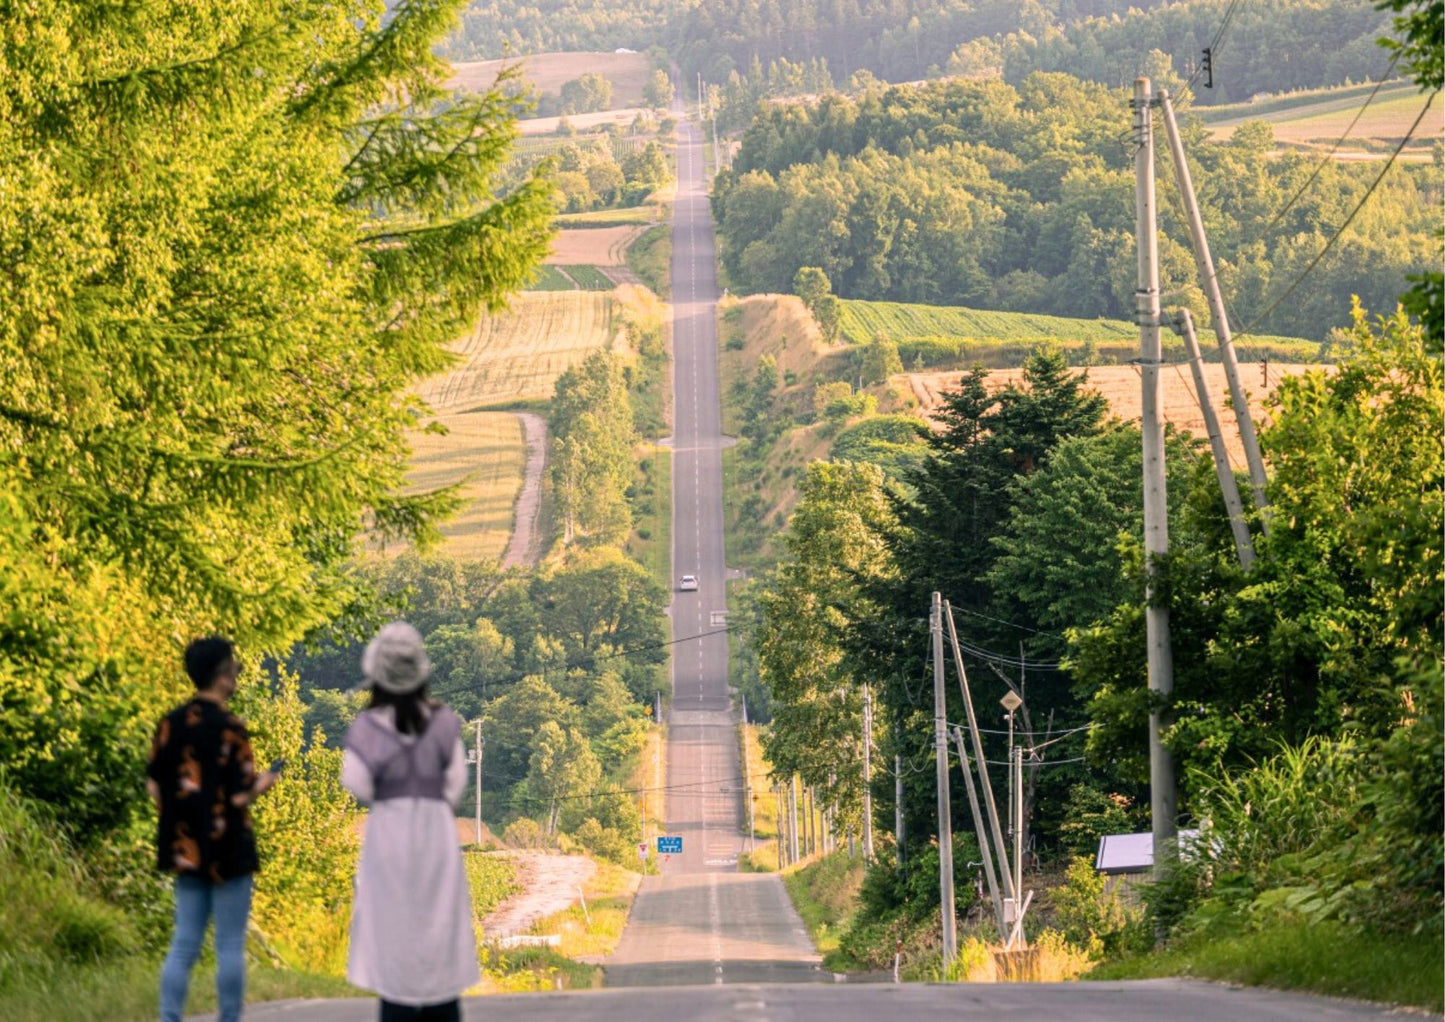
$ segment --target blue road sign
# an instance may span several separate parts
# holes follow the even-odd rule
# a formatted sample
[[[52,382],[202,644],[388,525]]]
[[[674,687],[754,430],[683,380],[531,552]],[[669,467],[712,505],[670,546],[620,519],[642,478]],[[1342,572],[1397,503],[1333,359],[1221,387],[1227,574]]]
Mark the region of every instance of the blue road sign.
[[[656,841],[658,854],[682,854],[683,838],[680,836],[659,836]]]

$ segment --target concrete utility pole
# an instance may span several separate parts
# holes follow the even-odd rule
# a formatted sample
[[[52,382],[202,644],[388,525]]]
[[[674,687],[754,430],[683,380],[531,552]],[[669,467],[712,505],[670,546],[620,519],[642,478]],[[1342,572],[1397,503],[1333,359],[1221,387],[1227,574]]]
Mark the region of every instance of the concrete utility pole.
[[[905,834],[903,808],[903,779],[901,754],[895,754],[894,774],[895,780],[895,844],[897,864],[901,869],[904,863]]]
[[[790,862],[796,863],[800,859],[799,848],[798,809],[798,779],[796,773],[791,778],[789,790],[790,840]]]
[[[781,784],[775,784],[773,790],[775,796],[776,810],[776,838],[778,853],[778,867],[780,871],[788,864],[785,834],[785,802]]]
[[[1203,362],[1191,314],[1187,308],[1180,308],[1178,325],[1188,353],[1198,401],[1211,445],[1217,476],[1226,506],[1239,562],[1248,571],[1255,559],[1252,542],[1227,450],[1225,446],[1204,373]]]
[[[1266,492],[1267,479],[1247,397],[1241,382],[1229,324],[1202,219],[1198,207],[1179,132],[1167,90],[1161,90],[1159,94],[1178,187],[1186,210],[1193,250],[1209,305],[1249,470],[1255,503],[1260,510],[1263,530],[1268,534],[1268,502]],[[1140,79],[1136,84],[1136,98],[1138,93]],[[1150,179],[1152,196],[1152,161]],[[1152,153],[1152,137],[1149,143]]]
[[[948,741],[944,674],[941,594],[935,591],[932,595],[930,618],[934,678],[936,763],[942,931],[942,952],[943,966],[946,971],[955,960],[957,951],[948,760]]]
[[[871,689],[866,683],[863,687],[863,779],[862,806],[863,820],[862,839],[864,862],[873,862],[873,834],[871,780],[872,708]]]
[[[989,893],[993,906],[1001,940],[1006,939],[1008,934],[1003,905],[990,842],[986,833],[984,820],[980,809],[972,771],[961,727],[954,726],[954,737],[959,753],[976,836],[984,864]]]
[[[1009,866],[1009,856],[991,786],[985,755],[968,684],[951,608],[945,604],[949,637],[972,740],[991,835],[995,844],[1000,871],[1003,876],[1005,896],[1013,901],[1015,908],[1018,904],[1018,894],[1014,889],[1012,872]],[[980,835],[982,841],[986,835]]]
[[[1136,318],[1140,328],[1142,403],[1144,528],[1146,563],[1146,627],[1148,686],[1152,699],[1167,703],[1173,687],[1169,608],[1156,602],[1156,559],[1168,554],[1166,487],[1159,379],[1161,352],[1159,332],[1160,314],[1151,90],[1149,78],[1141,77],[1134,82],[1133,114],[1135,140],[1137,269]],[[1168,722],[1167,712],[1155,708],[1150,715],[1149,745],[1152,831],[1155,869],[1162,869],[1175,853],[1177,801],[1173,759],[1161,739]]]
[[[475,721],[476,737],[475,764],[475,821],[474,842],[480,846],[482,839],[482,827],[481,804],[484,739],[481,732],[481,721],[480,717]]]

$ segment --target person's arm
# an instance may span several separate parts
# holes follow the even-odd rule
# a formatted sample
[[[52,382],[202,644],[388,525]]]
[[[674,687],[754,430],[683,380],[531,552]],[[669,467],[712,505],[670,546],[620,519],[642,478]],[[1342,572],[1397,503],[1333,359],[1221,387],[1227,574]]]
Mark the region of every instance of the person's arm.
[[[341,784],[362,805],[370,804],[374,796],[374,780],[370,770],[359,756],[349,750],[344,750],[341,767]]]
[[[466,786],[467,770],[466,751],[460,737],[458,737],[445,773],[443,791],[446,802],[455,810],[458,806]]]
[[[249,806],[275,784],[278,775],[270,772],[256,773],[254,752],[250,743],[248,733],[243,723],[233,717],[230,723],[237,746],[229,762],[229,767],[224,774],[224,782],[232,807],[241,808]]]
[[[162,792],[160,781],[167,771],[168,750],[170,726],[167,720],[163,718],[158,724],[153,734],[152,742],[148,754],[146,768],[146,790],[158,814],[162,808]]]

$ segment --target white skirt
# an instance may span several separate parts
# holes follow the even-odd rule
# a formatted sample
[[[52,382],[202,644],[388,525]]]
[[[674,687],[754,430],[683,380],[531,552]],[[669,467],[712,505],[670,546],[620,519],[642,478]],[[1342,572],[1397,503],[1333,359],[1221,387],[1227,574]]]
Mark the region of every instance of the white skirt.
[[[347,978],[353,985],[373,991],[388,1002],[411,1006],[445,1003],[481,981],[469,891],[451,810],[442,800],[401,798],[375,803],[369,811],[356,878]]]

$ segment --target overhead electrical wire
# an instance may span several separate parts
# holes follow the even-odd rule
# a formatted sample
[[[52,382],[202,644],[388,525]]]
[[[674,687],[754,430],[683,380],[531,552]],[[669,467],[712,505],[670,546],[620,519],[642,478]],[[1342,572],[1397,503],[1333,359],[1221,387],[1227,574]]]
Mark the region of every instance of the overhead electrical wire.
[[[1285,301],[1292,295],[1329,252],[1367,203],[1404,148],[1410,141],[1441,90],[1437,88],[1430,94],[1416,119],[1387,159],[1384,166],[1351,212],[1333,233],[1324,246],[1291,284],[1275,300],[1236,335],[1236,339],[1249,335]]]

